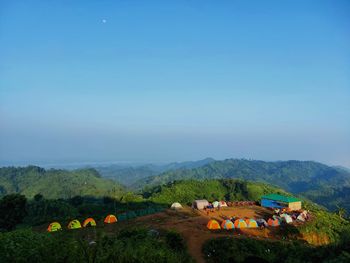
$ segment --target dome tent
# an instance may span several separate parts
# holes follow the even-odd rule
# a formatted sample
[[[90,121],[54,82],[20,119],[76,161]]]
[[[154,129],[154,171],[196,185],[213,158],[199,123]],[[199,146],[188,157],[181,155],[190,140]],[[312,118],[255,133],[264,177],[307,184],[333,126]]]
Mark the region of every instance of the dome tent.
[[[280,221],[276,218],[274,219],[270,218],[268,221],[268,225],[271,226],[279,226],[280,225]]]
[[[60,224],[61,223],[55,222],[53,222],[48,226],[47,231],[50,232],[54,232],[60,230],[62,230],[62,228]]]
[[[288,224],[292,223],[293,221],[292,217],[290,215],[286,214],[282,214],[281,216],[282,220]]]
[[[228,230],[233,229],[234,229],[234,225],[232,221],[227,219],[228,220],[224,220],[221,224],[221,228],[224,229]]]
[[[182,209],[183,208],[181,204],[177,202],[175,202],[171,205],[171,209],[177,210],[178,209]]]
[[[207,228],[213,230],[221,229],[220,225],[217,221],[212,219],[213,220],[210,220],[207,224]]]
[[[218,207],[220,203],[217,201],[215,201],[212,203],[214,208]]]
[[[257,222],[255,221],[257,220],[251,219],[246,219],[245,221],[246,223],[248,228],[257,228],[258,226]]]
[[[79,220],[75,219],[71,221],[70,221],[68,225],[68,229],[77,229],[81,228],[81,222],[80,224]]]
[[[83,227],[87,227],[91,226],[92,227],[96,226],[96,223],[94,219],[92,218],[87,218],[83,223]]]
[[[118,222],[117,221],[117,217],[114,215],[111,214],[105,217],[107,218],[104,219],[104,223],[109,224]]]
[[[257,219],[256,221],[259,227],[267,227],[268,225],[268,224],[265,219],[259,218],[261,219]]]
[[[247,223],[242,219],[236,219],[234,223],[234,227],[237,228],[245,228],[247,227]]]
[[[305,222],[305,219],[303,214],[301,213],[300,213],[297,218],[298,221]]]
[[[228,206],[226,202],[224,201],[220,201],[220,202],[219,206],[222,207],[227,207]]]

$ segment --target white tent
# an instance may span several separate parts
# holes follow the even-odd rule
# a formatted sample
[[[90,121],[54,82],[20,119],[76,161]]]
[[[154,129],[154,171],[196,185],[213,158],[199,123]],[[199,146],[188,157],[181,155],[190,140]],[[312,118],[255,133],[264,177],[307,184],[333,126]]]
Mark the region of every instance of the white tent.
[[[305,219],[302,213],[298,215],[300,216],[297,217],[297,220],[304,222],[305,220]]]
[[[176,202],[171,205],[171,209],[176,209],[174,210],[178,209],[181,209],[182,207],[182,205],[180,203]]]
[[[212,203],[214,208],[218,207],[220,203],[217,201],[215,201]]]
[[[192,207],[200,210],[204,209],[205,207],[209,205],[209,202],[206,200],[195,200],[192,205]]]
[[[222,207],[227,207],[227,203],[224,201],[220,201],[220,202],[219,206]]]
[[[288,224],[292,223],[293,221],[291,216],[287,214],[282,214],[281,217],[284,221]]]

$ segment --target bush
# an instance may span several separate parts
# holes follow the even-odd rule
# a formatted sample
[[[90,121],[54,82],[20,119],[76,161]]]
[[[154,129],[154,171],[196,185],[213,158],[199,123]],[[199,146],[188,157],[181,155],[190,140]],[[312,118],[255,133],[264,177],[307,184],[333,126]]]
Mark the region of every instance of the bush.
[[[116,235],[108,236],[100,232],[93,236],[95,243],[90,243],[92,239],[85,239],[79,235],[79,231],[71,231],[67,232],[63,231],[55,233],[36,233],[29,229],[24,229],[0,234],[0,258],[1,263],[24,262],[36,262],[40,263],[45,262],[94,262],[98,263],[107,262],[116,262],[120,263],[133,262],[171,262],[169,263],[193,262],[185,250],[176,245],[177,249],[173,249],[161,238],[151,237],[146,229],[125,230]]]
[[[170,249],[177,251],[182,251],[186,249],[185,243],[181,235],[174,231],[171,231],[166,234],[166,242]]]

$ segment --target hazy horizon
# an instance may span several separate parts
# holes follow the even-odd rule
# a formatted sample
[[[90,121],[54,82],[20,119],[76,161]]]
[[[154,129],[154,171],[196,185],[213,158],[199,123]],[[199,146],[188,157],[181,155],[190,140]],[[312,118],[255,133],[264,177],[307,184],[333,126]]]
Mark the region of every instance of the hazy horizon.
[[[350,1],[335,1],[194,1],[73,1],[48,2],[44,1],[0,1],[0,165],[17,164],[128,162],[159,163],[200,160],[209,156],[215,159],[242,158],[271,161],[276,160],[312,160],[331,165],[350,167]]]

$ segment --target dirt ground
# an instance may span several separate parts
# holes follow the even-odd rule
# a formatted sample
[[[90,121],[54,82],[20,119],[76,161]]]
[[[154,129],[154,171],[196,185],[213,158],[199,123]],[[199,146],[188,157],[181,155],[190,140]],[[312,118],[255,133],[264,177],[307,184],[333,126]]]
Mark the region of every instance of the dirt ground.
[[[233,216],[242,218],[246,217],[251,218],[267,218],[272,216],[272,212],[264,208],[257,206],[253,206],[249,207],[234,207],[222,208],[218,211],[211,212],[209,216],[203,211],[193,210],[188,207],[183,208],[182,210],[176,211],[168,209],[164,212],[146,216],[135,219],[134,225],[143,226],[147,226],[154,229],[164,229],[169,230],[174,229],[183,236],[187,243],[188,250],[195,260],[200,263],[205,261],[202,254],[202,245],[209,239],[218,237],[233,236],[238,237],[247,236],[262,239],[274,239],[278,238],[275,234],[273,229],[253,229],[227,230],[214,231],[207,229],[206,225],[210,219],[215,219],[219,221],[219,223],[225,219]]]

